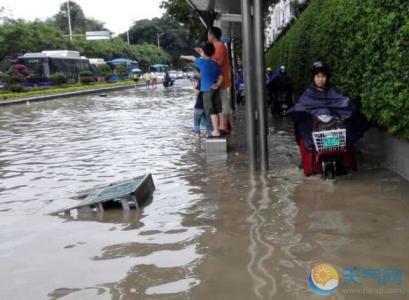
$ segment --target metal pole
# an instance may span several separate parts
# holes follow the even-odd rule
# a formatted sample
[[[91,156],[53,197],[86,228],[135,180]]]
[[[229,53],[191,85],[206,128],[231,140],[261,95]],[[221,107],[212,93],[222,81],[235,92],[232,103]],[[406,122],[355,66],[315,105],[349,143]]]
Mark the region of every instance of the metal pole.
[[[157,40],[158,48],[160,48],[160,37],[166,33],[159,33],[161,34],[157,33]]]
[[[256,133],[255,120],[255,107],[254,103],[255,97],[253,69],[250,65],[253,66],[254,53],[253,33],[254,33],[251,12],[251,0],[241,0],[242,22],[243,62],[244,79],[245,87],[246,111],[246,120],[247,142],[249,161],[249,166],[252,171],[257,169]]]
[[[260,150],[260,160],[261,170],[264,171],[268,170],[268,145],[267,141],[268,129],[266,106],[265,87],[265,76],[264,43],[264,29],[263,6],[263,0],[254,0],[254,34],[255,62],[254,67],[256,75],[255,74],[256,92],[257,97],[258,121],[259,144]]]
[[[231,83],[230,101],[231,106],[233,109],[234,111],[236,108],[235,103],[235,99],[236,91],[235,84],[236,80],[235,75],[236,68],[235,67],[235,62],[234,43],[234,39],[231,39],[230,43],[228,43],[229,57],[231,68],[230,77],[231,75]]]
[[[72,40],[72,29],[71,24],[70,9],[70,1],[67,1],[67,14],[68,18],[69,34],[70,40]]]

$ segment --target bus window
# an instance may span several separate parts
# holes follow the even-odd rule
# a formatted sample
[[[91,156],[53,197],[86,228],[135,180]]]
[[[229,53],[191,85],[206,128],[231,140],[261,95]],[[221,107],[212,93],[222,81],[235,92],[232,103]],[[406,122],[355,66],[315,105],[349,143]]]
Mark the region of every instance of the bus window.
[[[46,75],[45,73],[44,66],[49,64],[47,62],[40,59],[25,59],[20,62],[25,65],[28,68],[30,77],[42,77]]]

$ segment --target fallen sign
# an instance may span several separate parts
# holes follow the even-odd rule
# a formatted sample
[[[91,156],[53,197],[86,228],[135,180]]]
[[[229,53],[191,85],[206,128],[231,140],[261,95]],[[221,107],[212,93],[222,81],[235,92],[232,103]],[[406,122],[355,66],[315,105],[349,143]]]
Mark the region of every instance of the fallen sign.
[[[72,211],[76,210],[80,213],[87,212],[104,212],[104,206],[112,202],[119,203],[124,211],[128,211],[132,208],[138,209],[151,198],[155,188],[151,174],[148,174],[143,176],[133,178],[133,179],[115,183],[104,187],[100,187],[87,191],[83,191],[81,195],[78,196],[78,199],[83,199],[78,205],[68,208],[62,209],[50,214],[55,215],[64,213],[66,215],[70,215]]]

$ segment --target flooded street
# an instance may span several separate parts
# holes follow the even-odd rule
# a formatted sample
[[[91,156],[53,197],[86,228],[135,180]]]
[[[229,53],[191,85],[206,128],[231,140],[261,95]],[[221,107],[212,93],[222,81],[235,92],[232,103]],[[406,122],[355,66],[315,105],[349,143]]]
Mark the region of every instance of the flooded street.
[[[241,107],[234,117],[236,131],[229,142],[231,147],[227,157],[210,157],[205,154],[203,144],[195,142],[191,129],[194,99],[188,82],[178,80],[176,89],[131,90],[110,93],[106,99],[96,95],[0,108],[0,299],[308,299],[324,299],[312,292],[308,285],[308,277],[312,268],[319,263],[327,263],[339,270],[349,267],[369,269],[401,268],[406,276],[409,266],[408,254],[409,244],[409,183],[393,173],[364,164],[358,172],[340,178],[334,183],[323,182],[319,177],[305,178],[298,168],[298,154],[289,122],[284,119],[271,121],[269,141],[271,170],[266,174],[248,172],[245,149],[244,111]],[[77,215],[73,217],[51,216],[47,213],[78,203],[72,198],[77,192],[97,185],[130,178],[151,172],[156,186],[151,204],[139,211],[110,210],[100,214]],[[401,289],[390,294],[373,291],[351,294],[340,288],[326,299],[409,299],[409,282],[404,275]]]

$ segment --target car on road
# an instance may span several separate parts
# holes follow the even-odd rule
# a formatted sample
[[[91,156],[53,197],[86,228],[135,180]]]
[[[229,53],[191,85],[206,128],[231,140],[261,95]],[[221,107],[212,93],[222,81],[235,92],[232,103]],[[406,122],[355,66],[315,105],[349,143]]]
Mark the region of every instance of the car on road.
[[[169,75],[172,80],[176,80],[177,78],[177,71],[175,70],[170,70],[169,73]]]
[[[178,70],[177,73],[177,78],[179,79],[183,79],[184,78],[183,73],[181,70]]]
[[[156,72],[157,81],[159,82],[163,82],[163,81],[165,77],[165,72]]]

